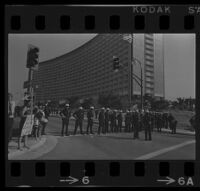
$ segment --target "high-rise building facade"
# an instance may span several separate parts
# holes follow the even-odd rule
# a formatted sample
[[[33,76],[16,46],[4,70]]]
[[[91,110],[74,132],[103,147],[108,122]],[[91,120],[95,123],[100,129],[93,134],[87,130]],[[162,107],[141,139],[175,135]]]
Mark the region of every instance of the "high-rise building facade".
[[[140,77],[140,68],[138,64],[130,61],[132,56],[138,59],[142,65],[143,73],[143,93],[160,98],[164,98],[164,66],[163,43],[163,38],[161,34],[133,34],[133,46],[131,49],[131,43],[123,39],[123,34],[99,34],[80,47],[59,57],[39,63],[39,69],[33,73],[33,83],[39,88],[35,89],[36,100],[43,102],[49,100],[59,101],[70,97],[75,96],[82,98],[92,98],[97,99],[100,94],[107,94],[111,93],[120,96],[124,99],[124,103],[128,105],[128,98],[131,93],[131,85],[132,87],[132,94],[140,96],[140,87],[131,76],[131,63],[132,63],[133,72]],[[113,56],[119,57],[120,67],[119,71],[115,72],[113,69]]]

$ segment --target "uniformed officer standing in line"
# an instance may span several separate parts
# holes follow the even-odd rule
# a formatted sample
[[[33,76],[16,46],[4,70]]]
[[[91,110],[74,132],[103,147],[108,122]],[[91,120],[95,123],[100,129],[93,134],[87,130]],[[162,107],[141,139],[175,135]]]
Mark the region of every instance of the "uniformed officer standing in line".
[[[160,132],[161,132],[162,124],[162,116],[159,112],[157,115],[157,131]]]
[[[59,113],[62,119],[62,128],[61,135],[64,136],[64,129],[66,125],[65,133],[65,137],[66,136],[70,135],[68,134],[68,130],[69,120],[71,116],[71,111],[69,109],[69,104],[66,104],[63,110]]]
[[[122,120],[123,122],[122,110],[119,110],[119,113],[117,115],[117,132],[120,131],[118,132],[122,132]]]
[[[143,118],[144,122],[145,137],[145,141],[150,140],[152,140],[151,133],[151,123],[150,118],[149,111],[146,111],[144,114],[144,120]]]
[[[132,111],[130,111],[130,119],[131,117],[130,126],[130,131],[131,133],[134,129],[134,112]]]
[[[86,133],[88,134],[89,132],[89,128],[90,130],[90,134],[93,134],[92,128],[93,126],[94,110],[94,108],[95,107],[91,106],[87,113],[88,124],[87,125],[87,129]]]
[[[171,131],[172,134],[176,134],[176,131],[177,121],[171,113],[170,113],[168,118],[169,120],[169,124]]]
[[[78,126],[80,127],[80,134],[83,134],[82,129],[82,125],[84,118],[84,112],[83,107],[79,107],[79,109],[73,113],[73,117],[75,118],[75,125],[74,134],[75,136]]]
[[[134,126],[133,130],[134,134],[133,139],[139,139],[139,117],[138,112],[134,111],[133,114],[133,120]]]
[[[130,112],[131,111],[127,110],[125,116],[125,132],[129,132],[130,130],[130,125],[131,121]]]
[[[115,132],[116,130],[116,110],[113,110],[110,116],[110,120],[111,124],[110,123],[111,128],[111,132]]]
[[[102,133],[105,133],[105,108],[103,107],[100,112],[98,118],[99,122],[98,133],[99,135],[102,131]]]
[[[105,114],[105,133],[108,133],[109,132],[109,128],[110,114],[110,110],[111,109],[107,108]]]

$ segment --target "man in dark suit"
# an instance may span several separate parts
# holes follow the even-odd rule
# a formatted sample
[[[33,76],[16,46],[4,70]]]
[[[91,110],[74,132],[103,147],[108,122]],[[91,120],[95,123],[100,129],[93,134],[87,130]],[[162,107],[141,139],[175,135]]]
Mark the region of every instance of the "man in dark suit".
[[[89,128],[90,130],[90,134],[93,134],[92,128],[93,126],[94,110],[94,108],[95,107],[91,106],[87,113],[88,124],[87,125],[87,129],[86,133],[88,134],[89,132]]]
[[[65,133],[65,137],[66,136],[70,135],[68,134],[68,130],[69,120],[71,116],[71,112],[69,108],[69,104],[66,104],[64,108],[60,113],[60,115],[62,119],[62,128],[61,135],[64,136],[64,129],[66,125]]]
[[[78,126],[80,127],[80,134],[83,134],[82,130],[82,126],[84,118],[84,112],[83,107],[79,107],[79,109],[73,113],[73,117],[75,118],[75,125],[74,134],[75,136]]]

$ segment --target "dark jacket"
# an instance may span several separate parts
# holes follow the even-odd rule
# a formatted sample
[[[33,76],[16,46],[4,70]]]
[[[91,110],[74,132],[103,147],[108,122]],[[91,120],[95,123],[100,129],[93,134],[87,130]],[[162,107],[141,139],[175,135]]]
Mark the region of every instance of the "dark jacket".
[[[61,117],[64,116],[66,117],[62,119],[69,119],[71,116],[71,111],[69,109],[65,108],[60,112],[60,115]]]
[[[84,111],[80,109],[78,110],[73,113],[73,118],[74,116],[76,120],[78,120],[82,121],[84,118]]]
[[[90,120],[92,120],[94,116],[93,110],[89,109],[91,110],[88,110],[87,114],[87,118]]]

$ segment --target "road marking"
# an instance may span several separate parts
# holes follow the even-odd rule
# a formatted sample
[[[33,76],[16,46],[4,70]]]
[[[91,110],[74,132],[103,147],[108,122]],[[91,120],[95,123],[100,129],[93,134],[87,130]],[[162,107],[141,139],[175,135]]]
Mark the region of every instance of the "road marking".
[[[152,158],[165,153],[171,151],[185,146],[191,144],[195,143],[195,140],[191,140],[191,141],[184,142],[180,144],[175,145],[173,146],[158,150],[154,152],[152,152],[148,154],[146,154],[135,159],[138,160],[144,160]]]

